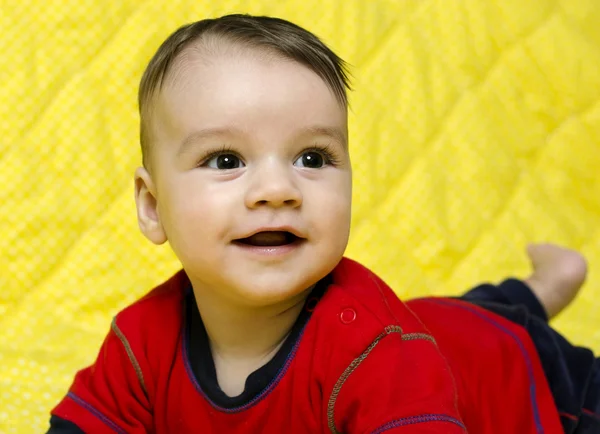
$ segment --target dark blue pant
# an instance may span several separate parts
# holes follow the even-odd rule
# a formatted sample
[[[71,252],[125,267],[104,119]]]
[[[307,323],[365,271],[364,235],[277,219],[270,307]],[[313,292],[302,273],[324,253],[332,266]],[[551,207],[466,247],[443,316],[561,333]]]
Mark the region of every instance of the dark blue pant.
[[[509,320],[522,326],[528,331],[537,350],[564,427],[566,434],[600,434],[600,359],[595,357],[591,350],[572,345],[549,325],[546,313],[536,297],[524,282],[514,279],[508,279],[497,286],[488,284],[478,286],[464,295],[461,299],[477,305],[504,317]]]

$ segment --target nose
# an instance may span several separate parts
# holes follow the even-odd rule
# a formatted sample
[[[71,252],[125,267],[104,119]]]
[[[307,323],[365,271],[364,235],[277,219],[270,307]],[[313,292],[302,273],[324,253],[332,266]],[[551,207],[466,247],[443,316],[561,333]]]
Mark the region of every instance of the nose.
[[[285,207],[289,207],[293,208],[298,207],[302,204],[302,194],[294,177],[294,170],[291,164],[280,163],[271,161],[261,166],[255,168],[250,177],[250,183],[245,198],[246,206],[251,209],[267,206],[275,208]]]

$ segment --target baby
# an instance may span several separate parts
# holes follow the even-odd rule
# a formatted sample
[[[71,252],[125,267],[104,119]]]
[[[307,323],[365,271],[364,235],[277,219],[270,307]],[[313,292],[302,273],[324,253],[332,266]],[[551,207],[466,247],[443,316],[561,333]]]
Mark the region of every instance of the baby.
[[[461,298],[428,298],[402,303],[378,276],[344,256],[350,228],[352,175],[348,149],[347,102],[348,81],[345,63],[313,34],[289,22],[277,18],[232,15],[200,21],[180,28],[161,45],[142,77],[139,94],[143,166],[135,172],[135,194],[140,231],[154,244],[169,243],[184,269],[116,316],[94,364],[78,373],[68,393],[52,412],[50,433],[321,433],[519,433],[600,432],[599,365],[589,350],[572,347],[546,324],[572,300],[586,276],[585,262],[577,253],[550,245],[534,245],[529,251],[534,271],[525,281],[510,279],[497,286],[482,285]]]

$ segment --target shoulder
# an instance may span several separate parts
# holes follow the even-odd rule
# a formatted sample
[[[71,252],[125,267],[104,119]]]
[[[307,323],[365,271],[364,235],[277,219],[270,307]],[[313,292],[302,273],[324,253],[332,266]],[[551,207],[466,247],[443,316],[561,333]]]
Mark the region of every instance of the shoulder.
[[[144,296],[121,311],[113,318],[107,339],[116,341],[123,349],[131,360],[143,365],[143,360],[154,361],[167,357],[173,357],[180,339],[185,312],[184,305],[189,284],[189,280],[183,271],[179,271],[170,278],[150,291]]]
[[[184,307],[186,291],[189,286],[189,280],[183,271],[180,271],[141,298],[121,311],[113,318],[108,335],[105,341],[102,352],[107,360],[113,365],[117,364],[121,365],[116,370],[125,368],[122,365],[129,365],[126,371],[137,377],[146,396],[154,396],[155,390],[155,380],[164,360],[172,360],[176,357],[184,319]]]
[[[332,432],[380,432],[402,424],[407,421],[451,433],[463,432],[463,426],[455,406],[456,392],[452,376],[432,336],[417,317],[375,273],[354,261],[344,258],[333,273],[332,283],[314,312],[316,321],[310,324],[319,344],[312,353],[313,360],[323,359],[326,366],[322,389],[326,397],[328,424]],[[440,420],[430,420],[427,415],[440,415]]]
[[[331,284],[316,308],[308,328],[316,341],[320,343],[321,354],[334,370],[343,371],[350,365],[369,358],[384,361],[399,357],[406,359],[423,358],[438,359],[440,354],[435,339],[419,319],[398,297],[385,282],[369,269],[354,261],[344,258],[333,272]]]
[[[189,281],[184,271],[180,270],[170,278],[156,287],[139,299],[119,312],[115,317],[113,321],[113,329],[115,325],[119,328],[132,331],[142,326],[145,328],[156,328],[163,329],[170,324],[175,322],[179,323],[181,319],[186,291],[189,285]]]
[[[355,261],[344,257],[333,272],[333,282],[326,294],[325,302],[338,307],[340,318],[344,323],[344,318],[341,314],[346,309],[356,310],[357,316],[360,310],[362,319],[380,330],[390,326],[399,326],[405,333],[423,331],[423,325],[417,316],[402,302],[391,288],[378,276],[371,270]],[[351,318],[352,314],[346,317]]]

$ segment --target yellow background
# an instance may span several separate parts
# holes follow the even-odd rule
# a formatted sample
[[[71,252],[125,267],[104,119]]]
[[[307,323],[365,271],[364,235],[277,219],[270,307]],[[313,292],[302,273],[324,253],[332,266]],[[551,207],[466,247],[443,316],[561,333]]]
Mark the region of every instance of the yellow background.
[[[76,370],[92,361],[114,314],[172,273],[179,266],[167,248],[155,248],[139,234],[134,213],[132,174],[139,161],[136,89],[144,66],[161,41],[181,24],[210,16],[239,11],[285,17],[314,31],[352,64],[355,90],[351,97],[351,148],[355,170],[354,226],[348,255],[374,268],[404,297],[426,294],[456,294],[480,281],[527,273],[528,265],[523,250],[528,241],[553,240],[584,251],[596,271],[600,265],[600,143],[600,2],[593,0],[320,0],[186,1],[0,0],[0,433],[40,433],[46,428],[49,410],[65,392]],[[600,351],[600,279],[594,271],[577,302],[554,324],[570,338]]]

